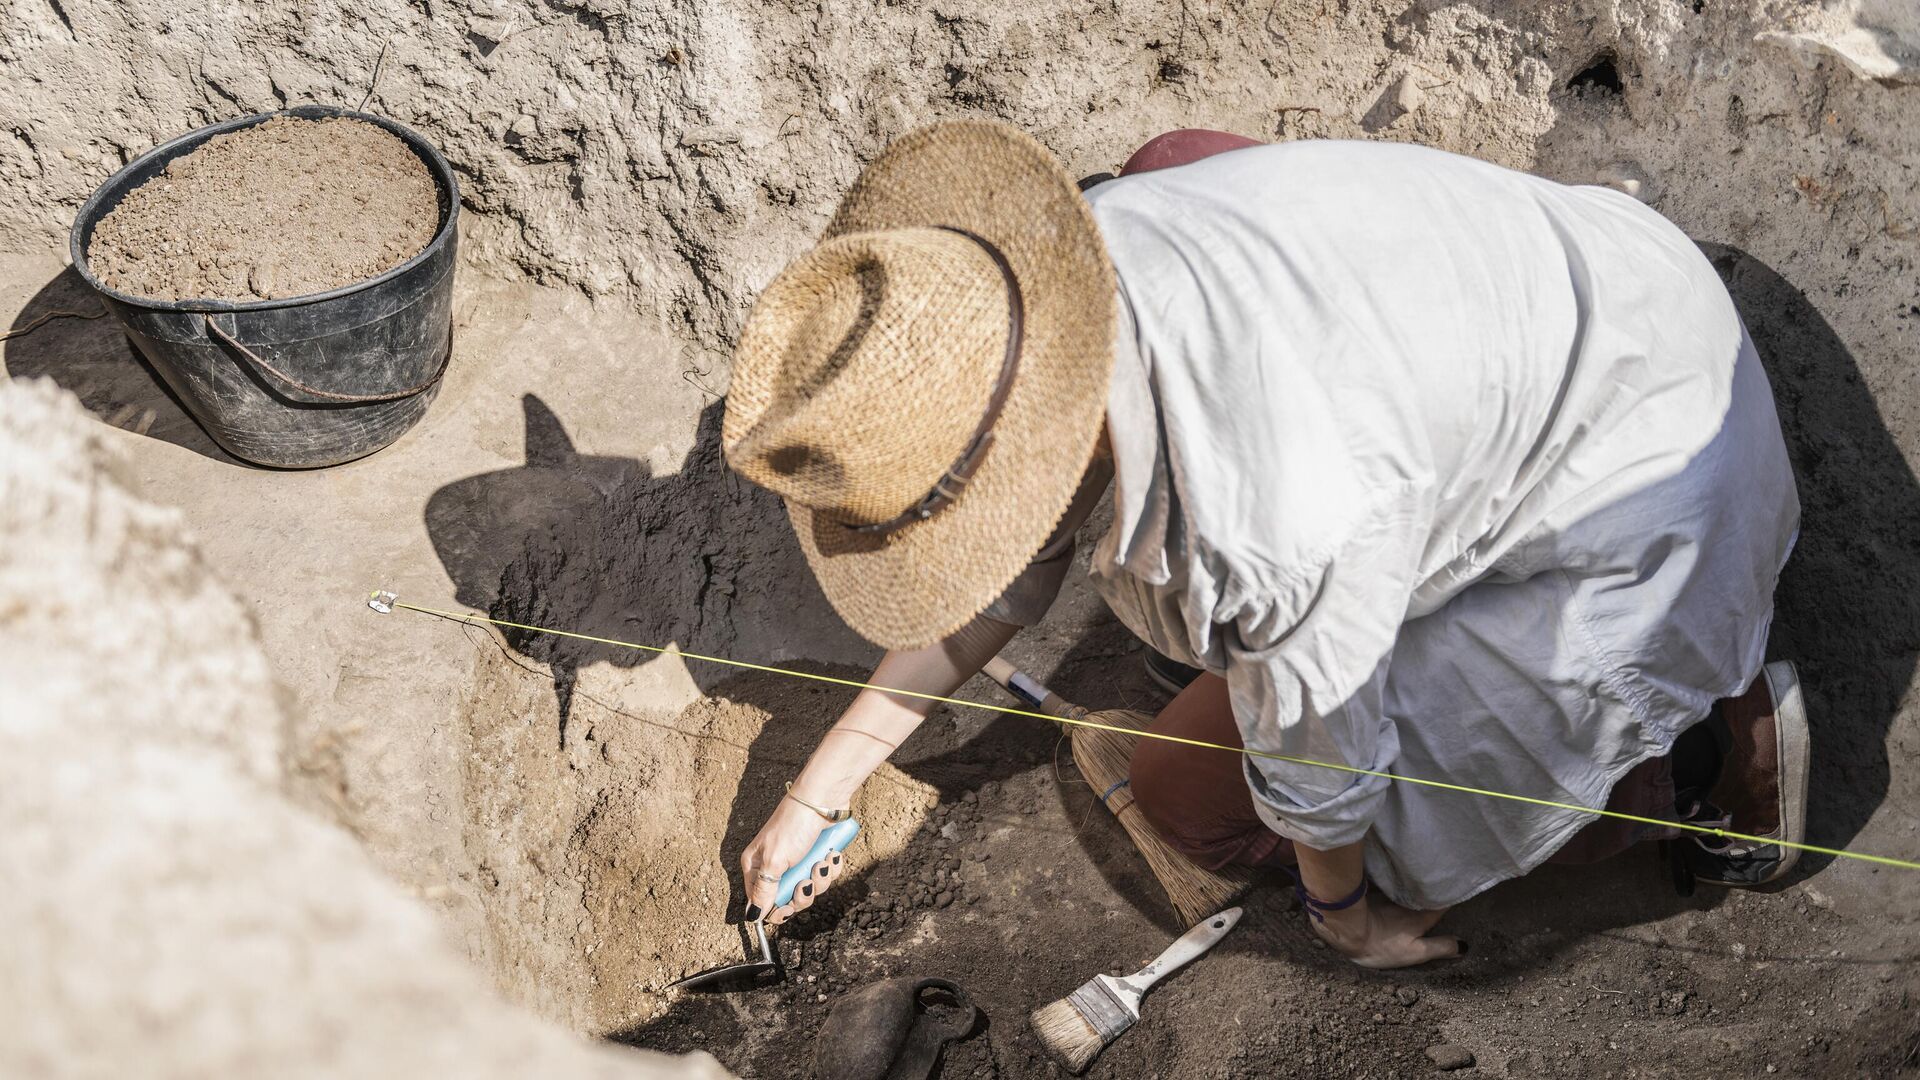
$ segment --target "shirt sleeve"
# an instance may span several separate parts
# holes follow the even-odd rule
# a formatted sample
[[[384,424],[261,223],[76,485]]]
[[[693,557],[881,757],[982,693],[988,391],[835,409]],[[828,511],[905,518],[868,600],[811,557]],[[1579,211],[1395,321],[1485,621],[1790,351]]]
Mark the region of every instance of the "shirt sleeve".
[[[1417,552],[1405,522],[1376,520],[1294,584],[1216,629],[1225,652],[1231,701],[1248,755],[1245,769],[1257,812],[1268,827],[1295,841],[1323,850],[1358,841],[1367,834],[1391,780],[1350,770],[1389,773],[1400,752],[1397,728],[1384,709],[1384,687],[1394,645],[1407,612]]]

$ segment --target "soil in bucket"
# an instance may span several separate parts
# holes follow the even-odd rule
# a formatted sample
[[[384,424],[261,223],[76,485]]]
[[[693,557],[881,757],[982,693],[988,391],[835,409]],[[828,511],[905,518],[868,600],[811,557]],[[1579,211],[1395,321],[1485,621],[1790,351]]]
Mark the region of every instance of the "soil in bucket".
[[[88,263],[101,282],[124,293],[161,299],[214,299],[241,302],[311,295],[372,278],[420,253],[434,237],[439,221],[436,186],[424,163],[396,136],[377,126],[348,118],[308,119],[284,116],[211,139],[132,192],[98,224],[87,250]]]

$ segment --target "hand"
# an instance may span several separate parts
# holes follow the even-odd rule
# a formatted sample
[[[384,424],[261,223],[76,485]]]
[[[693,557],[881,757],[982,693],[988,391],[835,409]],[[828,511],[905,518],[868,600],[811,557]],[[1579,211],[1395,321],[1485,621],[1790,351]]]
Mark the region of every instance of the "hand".
[[[1406,967],[1437,959],[1461,956],[1467,952],[1466,944],[1454,936],[1425,936],[1447,911],[1413,911],[1399,906],[1373,892],[1348,909],[1322,912],[1323,920],[1310,919],[1320,937],[1336,950],[1364,968],[1379,969]]]
[[[747,918],[750,922],[765,912],[766,924],[775,927],[809,906],[846,870],[842,852],[831,852],[823,861],[812,867],[787,904],[772,908],[777,891],[777,880],[809,851],[829,823],[820,815],[790,799],[782,798],[765,824],[742,854],[741,865],[748,903]]]

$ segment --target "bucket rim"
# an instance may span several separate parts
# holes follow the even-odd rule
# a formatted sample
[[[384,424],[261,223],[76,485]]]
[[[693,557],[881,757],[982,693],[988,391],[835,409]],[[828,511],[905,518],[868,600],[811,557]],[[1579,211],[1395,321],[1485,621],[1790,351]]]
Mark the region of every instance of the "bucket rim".
[[[455,235],[460,207],[460,189],[451,165],[432,143],[408,127],[386,116],[324,104],[305,104],[234,118],[195,128],[158,145],[130,161],[101,183],[81,206],[69,231],[70,262],[86,284],[104,296],[127,306],[155,311],[199,313],[254,312],[304,306],[355,294],[404,275],[434,256]],[[433,238],[412,257],[375,276],[329,290],[292,297],[239,302],[208,298],[165,299],[123,292],[105,284],[91,271],[81,235],[102,216],[98,208],[108,194],[122,188],[128,176],[156,161],[168,161],[187,152],[185,144],[198,144],[213,136],[257,125],[278,116],[293,116],[305,119],[348,118],[371,123],[396,135],[425,159],[437,183],[447,196],[447,209]]]

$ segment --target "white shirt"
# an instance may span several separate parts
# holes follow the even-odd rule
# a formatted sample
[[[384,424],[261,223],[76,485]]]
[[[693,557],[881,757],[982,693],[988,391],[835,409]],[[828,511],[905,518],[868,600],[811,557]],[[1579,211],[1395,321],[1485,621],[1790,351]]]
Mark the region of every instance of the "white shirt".
[[[1225,676],[1245,746],[1257,750],[1599,808],[1618,777],[1753,679],[1762,661],[1774,584],[1797,529],[1798,505],[1769,390],[1729,298],[1708,262],[1677,228],[1627,196],[1599,187],[1570,187],[1435,150],[1391,143],[1297,142],[1242,150],[1101,185],[1087,194],[1120,279],[1121,315],[1108,415],[1114,455],[1115,521],[1092,558],[1097,586],[1120,619],[1156,650]],[[1249,756],[1247,775],[1260,816],[1280,834],[1322,849],[1366,838],[1369,875],[1395,901],[1426,909],[1452,904],[1540,863],[1593,816]],[[1059,582],[1060,544],[1033,571]]]

